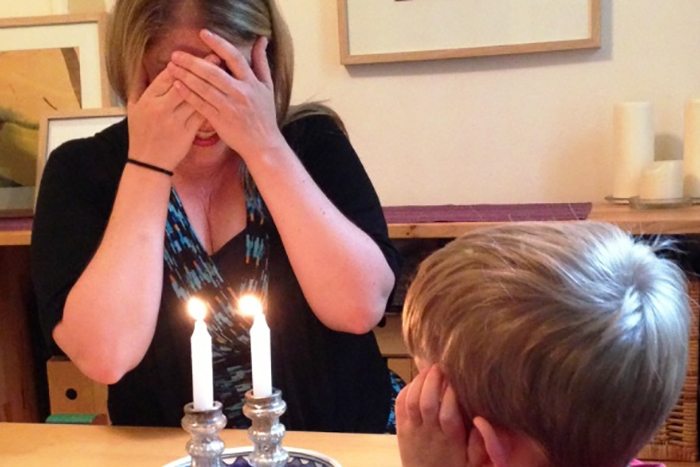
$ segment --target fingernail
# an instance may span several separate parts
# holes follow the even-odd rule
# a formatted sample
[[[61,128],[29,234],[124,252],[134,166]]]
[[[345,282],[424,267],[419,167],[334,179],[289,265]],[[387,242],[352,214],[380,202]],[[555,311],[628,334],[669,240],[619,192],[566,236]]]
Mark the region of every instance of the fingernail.
[[[204,30],[202,32],[204,36],[209,37],[213,37],[213,33],[207,29],[202,29]]]

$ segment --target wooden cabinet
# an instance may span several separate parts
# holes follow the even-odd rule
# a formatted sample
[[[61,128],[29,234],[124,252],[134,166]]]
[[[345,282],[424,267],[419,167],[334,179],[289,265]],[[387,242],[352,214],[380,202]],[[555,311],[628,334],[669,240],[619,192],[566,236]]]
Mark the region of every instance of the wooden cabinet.
[[[386,316],[386,321],[384,326],[375,328],[374,331],[382,355],[386,358],[389,368],[399,375],[404,381],[409,382],[416,376],[417,371],[403,341],[401,327],[401,316],[397,314],[391,314]]]
[[[84,376],[76,366],[65,357],[52,357],[47,363],[47,373],[51,414],[108,414],[107,405],[107,386],[95,382]]]
[[[13,246],[11,247],[0,247],[0,422],[32,422],[39,421],[39,408],[35,375],[33,340],[31,334],[30,316],[27,310],[31,309],[31,295],[29,275],[29,247]]]

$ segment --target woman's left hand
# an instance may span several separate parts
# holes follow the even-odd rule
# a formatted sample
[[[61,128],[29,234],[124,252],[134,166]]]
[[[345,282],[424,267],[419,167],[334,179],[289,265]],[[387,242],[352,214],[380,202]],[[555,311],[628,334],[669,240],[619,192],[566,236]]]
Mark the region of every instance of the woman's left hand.
[[[262,36],[254,43],[252,51],[252,65],[248,64],[242,53],[233,45],[214,33],[204,30],[199,34],[205,44],[224,61],[231,73],[212,63],[184,52],[174,52],[168,67],[177,81],[175,86],[185,100],[191,104],[211,125],[225,143],[247,161],[266,153],[269,149],[278,147],[285,142],[278,127],[275,106],[274,88],[270,69],[266,54],[268,39]]]

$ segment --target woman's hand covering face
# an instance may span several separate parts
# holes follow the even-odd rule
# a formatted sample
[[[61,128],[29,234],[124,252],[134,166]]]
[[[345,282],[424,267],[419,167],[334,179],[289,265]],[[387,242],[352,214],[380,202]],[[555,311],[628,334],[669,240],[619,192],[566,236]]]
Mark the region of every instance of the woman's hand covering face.
[[[208,61],[185,52],[173,52],[171,62],[167,68],[176,79],[173,87],[178,91],[178,95],[207,120],[224,142],[245,160],[265,154],[268,149],[283,145],[284,141],[277,124],[273,83],[270,69],[266,54],[267,38],[261,37],[253,44],[251,65],[249,65],[240,50],[219,36],[205,30],[200,33],[201,39],[221,58],[230,72]]]
[[[168,170],[173,170],[188,152],[198,130],[205,120],[191,104],[187,102],[174,86],[176,79],[168,69],[164,70],[148,85],[146,71],[141,67],[139,73],[131,87],[127,108],[129,132],[130,157],[150,163]]]

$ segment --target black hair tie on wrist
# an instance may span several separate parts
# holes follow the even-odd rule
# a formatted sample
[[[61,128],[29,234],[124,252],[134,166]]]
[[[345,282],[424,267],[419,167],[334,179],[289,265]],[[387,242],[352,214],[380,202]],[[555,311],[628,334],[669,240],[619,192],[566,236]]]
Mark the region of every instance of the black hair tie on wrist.
[[[127,158],[127,162],[138,166],[158,172],[162,173],[169,176],[173,176],[175,174],[171,171],[163,168],[147,163],[130,158]]]

